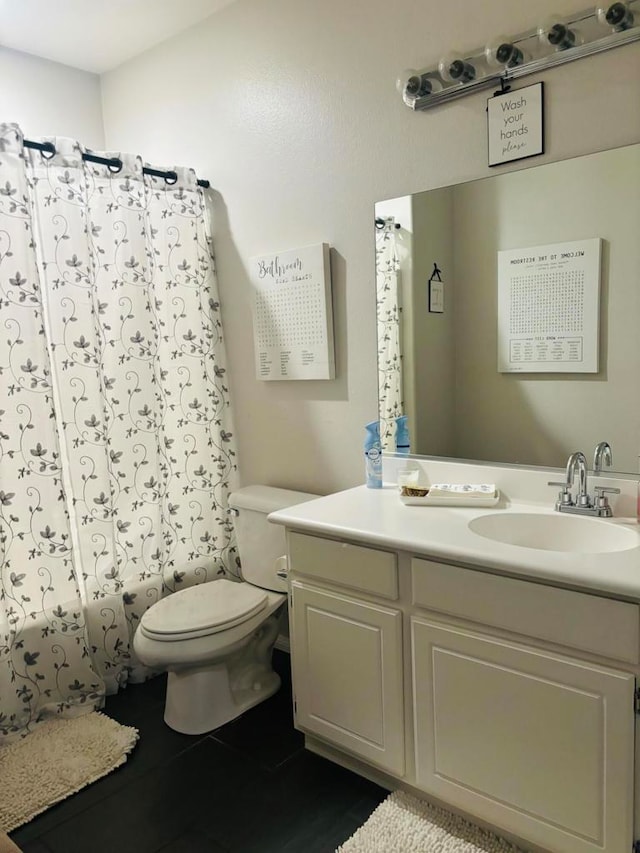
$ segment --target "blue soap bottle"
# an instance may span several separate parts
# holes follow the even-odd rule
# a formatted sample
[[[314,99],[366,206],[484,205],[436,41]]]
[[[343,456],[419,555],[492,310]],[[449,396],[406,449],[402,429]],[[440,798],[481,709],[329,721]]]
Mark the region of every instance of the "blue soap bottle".
[[[382,488],[382,450],[380,438],[379,422],[375,421],[365,425],[365,441],[364,445],[365,463],[366,485],[369,488]]]
[[[410,454],[410,441],[408,427],[408,417],[404,415],[396,418],[396,454]]]

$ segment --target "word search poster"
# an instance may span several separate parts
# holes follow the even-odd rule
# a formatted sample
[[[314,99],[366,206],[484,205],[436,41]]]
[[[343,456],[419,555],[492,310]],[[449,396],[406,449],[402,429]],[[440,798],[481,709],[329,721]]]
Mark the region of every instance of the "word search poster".
[[[601,238],[590,239],[498,252],[498,372],[549,372],[598,373]]]
[[[250,275],[253,291],[253,316],[256,377],[261,380],[334,379],[335,369],[329,246],[323,243],[250,259]]]

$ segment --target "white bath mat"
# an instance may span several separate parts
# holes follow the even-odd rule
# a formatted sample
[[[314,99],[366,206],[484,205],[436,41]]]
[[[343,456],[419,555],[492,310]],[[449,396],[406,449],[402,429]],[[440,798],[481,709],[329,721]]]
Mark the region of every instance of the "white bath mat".
[[[124,726],[98,712],[91,713],[70,719],[54,718],[42,723],[23,739],[0,749],[0,829],[9,832],[27,822],[54,804],[109,773],[124,762],[138,739],[137,729]]]
[[[499,837],[447,811],[430,805],[403,792],[393,792],[379,805],[366,822],[353,836],[337,849],[336,853],[526,853],[522,849]]]

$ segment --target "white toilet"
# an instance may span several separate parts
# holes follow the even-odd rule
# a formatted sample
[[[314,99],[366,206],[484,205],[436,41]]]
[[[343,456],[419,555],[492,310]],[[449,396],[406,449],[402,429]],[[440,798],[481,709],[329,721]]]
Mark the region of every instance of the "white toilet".
[[[272,669],[271,660],[273,647],[278,635],[281,609],[286,600],[287,583],[275,573],[286,566],[284,528],[267,522],[269,512],[314,499],[317,495],[263,486],[248,486],[230,495],[229,504],[237,514],[234,522],[243,582],[222,579],[187,588],[162,599],[145,612],[135,633],[133,643],[136,654],[146,666],[169,670],[164,720],[172,728],[185,734],[200,734],[217,728],[275,693],[280,685],[280,678]]]

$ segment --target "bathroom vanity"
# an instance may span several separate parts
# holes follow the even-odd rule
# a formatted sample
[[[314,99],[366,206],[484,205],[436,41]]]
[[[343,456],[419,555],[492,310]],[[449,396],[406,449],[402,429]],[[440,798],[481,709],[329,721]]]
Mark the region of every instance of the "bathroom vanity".
[[[289,609],[296,726],[305,734],[307,747],[391,788],[401,788],[462,813],[531,849],[568,853],[629,853],[640,834],[635,781],[638,698],[636,680],[640,675],[640,536],[635,519],[586,520],[588,527],[558,526],[545,544],[544,525],[558,525],[552,502],[524,504],[508,498],[495,509],[404,506],[396,487],[377,489],[356,488],[272,514],[270,520],[287,528],[290,588]],[[531,528],[531,547],[512,544],[509,528]],[[510,517],[507,521],[477,521],[488,516]]]

